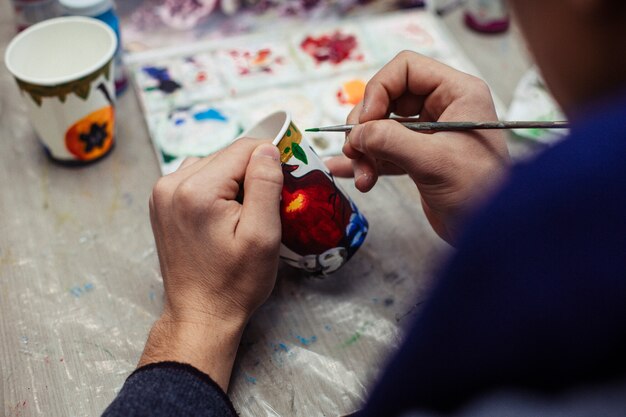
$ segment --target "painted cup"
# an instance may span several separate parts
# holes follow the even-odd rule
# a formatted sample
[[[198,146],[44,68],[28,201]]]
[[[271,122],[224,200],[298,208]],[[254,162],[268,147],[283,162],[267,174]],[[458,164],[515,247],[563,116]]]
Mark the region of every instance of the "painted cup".
[[[339,269],[357,250],[362,244],[368,232],[368,223],[354,203],[335,181],[330,172],[286,112],[280,111],[269,115],[241,136],[260,139],[274,138],[273,142],[280,150],[284,182],[281,198],[280,211],[282,226],[282,234],[280,256],[286,263],[304,270],[313,275],[325,276]]]
[[[115,33],[105,24],[95,19],[82,17],[62,17],[44,21],[28,28],[13,39],[6,50],[5,64],[15,78],[26,104],[30,119],[50,158],[63,163],[78,165],[94,161],[106,155],[113,148],[115,132],[113,58],[117,45]]]

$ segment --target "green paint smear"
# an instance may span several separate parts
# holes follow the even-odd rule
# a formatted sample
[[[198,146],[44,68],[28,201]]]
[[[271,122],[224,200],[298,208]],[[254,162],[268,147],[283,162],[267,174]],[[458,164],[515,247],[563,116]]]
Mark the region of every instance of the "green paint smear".
[[[352,336],[344,341],[342,345],[344,347],[348,347],[352,345],[357,342],[360,338],[361,337],[361,333],[358,331],[356,331]]]
[[[354,334],[345,340],[341,345],[341,347],[347,347],[351,346],[357,342],[361,337],[363,333],[367,328],[368,327],[372,325],[372,323],[370,322],[365,322],[360,328],[356,330]]]

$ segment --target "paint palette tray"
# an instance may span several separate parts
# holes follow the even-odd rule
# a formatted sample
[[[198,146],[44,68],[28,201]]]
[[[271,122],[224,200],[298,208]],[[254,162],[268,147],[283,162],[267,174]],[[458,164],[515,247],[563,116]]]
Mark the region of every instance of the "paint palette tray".
[[[466,72],[479,75],[475,68],[433,14],[426,10],[415,10],[368,16],[326,24],[278,25],[270,33],[256,33],[200,43],[175,49],[153,50],[128,56],[127,62],[132,71],[135,88],[138,92],[150,134],[163,174],[173,172],[187,156],[205,156],[231,143],[241,132],[266,115],[277,110],[286,110],[292,113],[293,120],[302,129],[323,125],[344,123],[349,112],[362,98],[366,83],[376,71],[401,50],[408,49],[433,57]],[[322,156],[340,153],[345,135],[317,133],[308,136],[316,151]]]

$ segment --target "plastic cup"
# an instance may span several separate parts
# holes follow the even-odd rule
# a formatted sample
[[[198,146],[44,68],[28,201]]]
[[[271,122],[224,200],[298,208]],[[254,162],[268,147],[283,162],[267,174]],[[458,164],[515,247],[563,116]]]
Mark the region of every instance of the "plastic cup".
[[[108,154],[115,142],[115,95],[113,75],[113,58],[117,45],[115,33],[105,24],[95,19],[82,17],[62,17],[45,21],[32,26],[17,35],[10,43],[5,54],[5,64],[15,79],[25,101],[30,119],[41,142],[53,160],[72,165],[80,165],[97,160]]]

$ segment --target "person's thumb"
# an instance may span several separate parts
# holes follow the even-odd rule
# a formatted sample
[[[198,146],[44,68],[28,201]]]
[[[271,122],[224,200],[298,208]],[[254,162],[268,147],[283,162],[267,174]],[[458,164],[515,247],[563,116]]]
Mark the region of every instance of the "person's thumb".
[[[409,174],[420,164],[416,163],[427,156],[431,139],[428,135],[409,130],[396,121],[388,119],[367,122],[354,126],[348,137],[348,144],[355,150],[379,161],[387,161],[397,166]]]
[[[281,191],[283,183],[283,176],[281,167],[279,150],[276,146],[269,144],[262,144],[256,148],[252,154],[245,174],[243,206],[239,224],[236,231],[244,238],[264,244],[279,244],[281,232],[281,225],[279,208]]]

